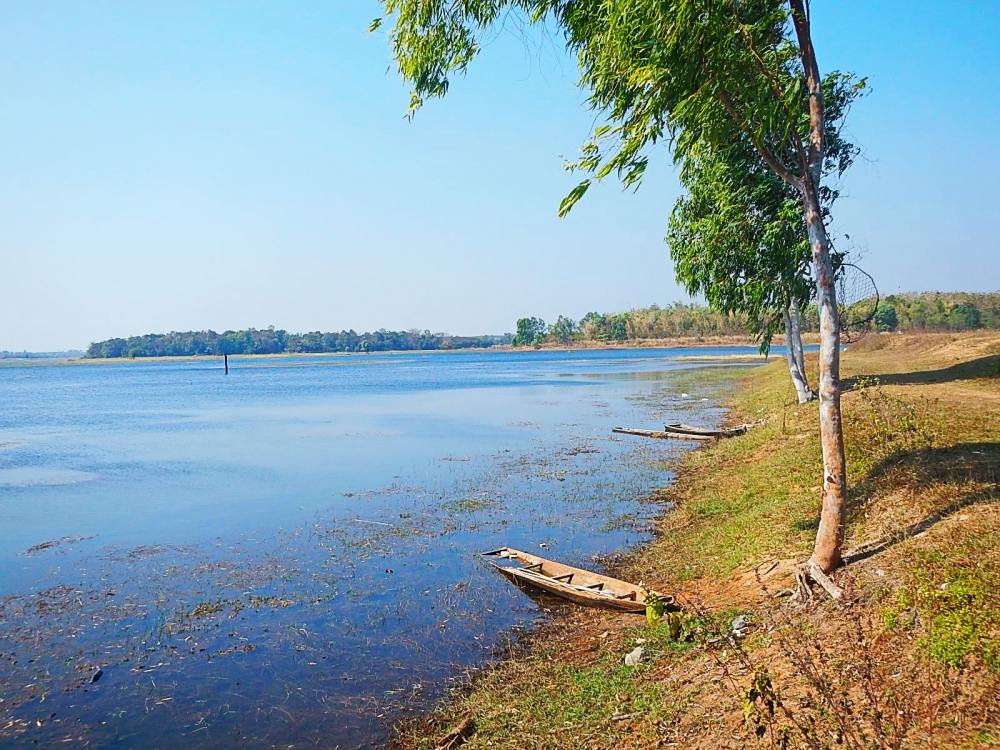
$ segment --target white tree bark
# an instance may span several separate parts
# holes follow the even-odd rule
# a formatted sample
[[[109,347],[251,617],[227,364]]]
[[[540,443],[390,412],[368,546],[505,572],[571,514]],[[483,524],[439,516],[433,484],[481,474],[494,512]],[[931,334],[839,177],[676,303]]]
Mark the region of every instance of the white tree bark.
[[[786,358],[791,379],[796,391],[798,403],[806,403],[813,399],[813,393],[809,388],[804,369],[800,363],[796,350],[801,351],[801,342],[793,322],[793,317],[789,308],[783,310],[783,319],[785,331],[785,340]]]
[[[812,248],[820,321],[819,380],[819,402],[820,432],[823,462],[823,483],[821,515],[812,561],[825,574],[841,565],[847,502],[847,473],[841,408],[839,322],[830,247],[815,191],[806,190],[804,196],[808,237]]]
[[[794,348],[793,352],[798,369],[802,377],[802,381],[808,394],[808,400],[814,399],[816,395],[809,386],[807,371],[805,366],[801,332],[801,319],[800,310],[797,302],[793,300],[789,306],[789,315],[792,332],[792,344]]]

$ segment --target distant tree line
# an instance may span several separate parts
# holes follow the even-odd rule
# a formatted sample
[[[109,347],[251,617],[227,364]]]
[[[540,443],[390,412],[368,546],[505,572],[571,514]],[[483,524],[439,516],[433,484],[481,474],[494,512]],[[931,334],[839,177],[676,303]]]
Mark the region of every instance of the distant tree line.
[[[573,341],[597,341],[620,342],[643,339],[662,339],[746,334],[746,322],[743,316],[720,313],[700,304],[675,303],[665,307],[653,306],[617,313],[590,312],[578,321],[560,315],[554,324],[548,325],[540,318],[523,318],[517,321],[517,331],[513,340],[514,345],[530,346],[545,343],[569,343]]]
[[[1000,293],[933,292],[891,294],[879,300],[872,324],[873,329],[883,332],[922,332],[963,331],[981,329],[1000,329]],[[803,312],[804,330],[818,331],[818,314],[815,305],[808,305]]]
[[[947,330],[1000,329],[1000,293],[973,294],[969,293],[951,293],[931,294],[926,293],[891,295],[880,301],[875,318],[876,327],[882,331],[904,330],[908,331],[933,330]]]
[[[562,316],[550,325],[538,317],[519,318],[512,344],[523,346],[580,341],[619,341],[736,335],[747,335],[747,320],[744,315],[719,313],[703,305],[677,303],[664,307],[655,305],[618,313],[604,314],[591,312],[578,321]],[[880,331],[958,331],[980,329],[1000,329],[1000,293],[948,293],[926,292],[890,295],[880,300],[872,327]],[[816,305],[805,306],[802,313],[803,331],[816,332],[820,329]]]
[[[578,321],[562,315],[551,325],[536,316],[518,319],[515,335],[453,336],[426,330],[388,331],[383,329],[361,334],[354,331],[292,333],[274,328],[227,331],[188,331],[110,339],[90,344],[85,356],[99,358],[248,354],[400,351],[481,348],[507,344],[523,346],[580,341],[620,342],[650,339],[695,338],[746,334],[748,321],[745,315],[720,313],[700,304],[676,303],[662,307],[657,305],[616,313],[589,312]],[[1000,293],[927,293],[891,294],[880,301],[872,327],[882,331],[956,331],[980,329],[1000,329]],[[808,305],[802,311],[802,330],[815,333],[820,328],[816,305]]]
[[[494,346],[511,342],[511,335],[456,336],[424,330],[388,331],[383,329],[361,334],[354,331],[293,333],[271,327],[264,329],[229,330],[220,334],[214,331],[193,331],[143,335],[126,338],[115,338],[92,343],[86,351],[86,357],[93,358],[148,357],[211,355],[397,351],[462,349]]]

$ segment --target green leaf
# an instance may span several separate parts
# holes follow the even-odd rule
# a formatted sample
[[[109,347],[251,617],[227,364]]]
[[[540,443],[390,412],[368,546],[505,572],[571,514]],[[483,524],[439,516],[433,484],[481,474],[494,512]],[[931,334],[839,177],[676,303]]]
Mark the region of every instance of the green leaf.
[[[383,20],[380,16],[371,21],[368,27],[368,32],[375,32],[382,26]]]
[[[591,184],[591,179],[586,179],[581,182],[571,190],[569,194],[561,201],[559,208],[558,214],[560,218],[565,217],[588,190]]]

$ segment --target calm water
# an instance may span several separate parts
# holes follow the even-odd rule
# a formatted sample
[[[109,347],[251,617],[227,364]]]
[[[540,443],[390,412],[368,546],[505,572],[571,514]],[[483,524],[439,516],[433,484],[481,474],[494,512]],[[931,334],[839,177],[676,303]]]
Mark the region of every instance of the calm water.
[[[389,722],[438,698],[448,678],[486,659],[514,633],[545,615],[539,605],[495,574],[475,553],[509,544],[597,568],[603,556],[642,541],[655,509],[641,500],[669,478],[660,461],[686,449],[686,443],[611,436],[612,425],[655,427],[673,418],[714,424],[721,416],[678,355],[744,353],[752,349],[504,353],[443,353],[233,360],[227,377],[218,361],[0,366],[0,747],[42,746],[175,748],[368,747],[383,743]]]

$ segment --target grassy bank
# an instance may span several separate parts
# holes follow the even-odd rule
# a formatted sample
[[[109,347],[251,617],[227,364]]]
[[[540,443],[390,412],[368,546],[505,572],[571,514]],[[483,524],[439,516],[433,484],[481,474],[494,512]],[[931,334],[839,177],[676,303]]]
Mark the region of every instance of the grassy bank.
[[[852,487],[846,546],[858,554],[835,578],[848,594],[838,605],[819,593],[810,602],[791,601],[796,563],[808,557],[817,524],[820,458],[815,405],[797,406],[781,362],[745,373],[730,399],[733,421],[765,418],[767,423],[744,435],[687,454],[675,485],[662,491],[677,507],[661,519],[656,540],[621,563],[619,573],[681,596],[687,606],[683,617],[652,630],[641,620],[584,609],[565,609],[523,652],[482,672],[430,718],[401,727],[397,740],[402,747],[429,748],[455,722],[471,716],[476,730],[464,747],[556,748],[929,747],[1000,747],[1000,386],[1000,334],[974,333],[960,335],[872,336],[845,352],[847,446]],[[622,657],[638,645],[645,649],[642,664],[625,667]]]

